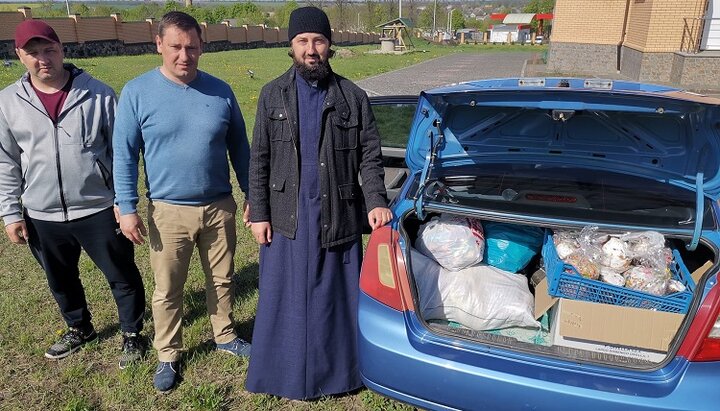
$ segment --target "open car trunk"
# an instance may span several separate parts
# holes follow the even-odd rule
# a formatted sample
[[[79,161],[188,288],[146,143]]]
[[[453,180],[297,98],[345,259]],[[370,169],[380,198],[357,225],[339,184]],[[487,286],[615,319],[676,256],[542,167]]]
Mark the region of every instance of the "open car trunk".
[[[406,161],[411,174],[397,206],[410,280],[413,285],[416,311],[431,331],[528,352],[547,354],[582,362],[595,362],[639,368],[656,368],[673,357],[703,297],[706,282],[702,277],[717,261],[716,239],[720,191],[718,122],[719,102],[661,87],[619,82],[569,79],[500,79],[457,84],[421,93],[407,146]],[[483,259],[469,266],[456,263],[473,251],[457,241],[463,234],[448,228],[444,235],[424,235],[435,218],[450,220],[454,216],[469,229],[469,244],[475,239],[485,247]],[[587,232],[600,233],[604,240],[588,248],[588,254],[571,254],[555,246],[557,238],[573,231],[578,244]],[[650,232],[646,237],[659,239],[656,254],[627,253],[632,236]],[[520,265],[509,268],[502,262],[522,249],[532,251]],[[622,267],[604,270],[598,260],[620,258]],[[433,244],[452,258],[442,262],[432,252]],[[491,243],[497,260],[488,262]]]
[[[535,177],[526,176],[521,166],[464,167],[444,175],[436,175],[428,186],[421,215],[413,208],[401,217],[399,230],[406,246],[405,256],[417,313],[431,332],[520,351],[565,358],[575,362],[599,363],[638,369],[652,369],[672,358],[702,298],[704,282],[702,277],[717,260],[715,246],[701,239],[691,252],[687,246],[693,240],[682,225],[693,224],[695,214],[694,194],[656,182],[604,173],[602,178],[589,178],[578,170],[553,170],[538,174],[536,164],[524,171],[532,169]],[[580,232],[584,229],[614,238],[630,233],[655,232],[672,252],[668,275],[679,289],[642,291],[627,285],[614,285],[587,271],[582,262],[573,261],[583,273],[572,272],[573,265],[559,258],[552,236],[557,233]],[[422,232],[432,223],[450,218],[482,224],[483,260],[466,269],[453,266],[457,261],[435,259],[427,242],[439,238]],[[514,239],[506,233],[498,234],[497,226],[518,228],[521,235],[527,230],[540,234],[542,241],[521,267],[511,261],[510,266],[503,262],[503,246],[511,253]],[[509,291],[508,285],[491,280],[481,281],[476,276],[512,276],[516,280]],[[708,228],[714,225],[713,206],[708,200],[703,224]],[[629,200],[623,186],[643,187],[636,195],[637,201]],[[468,258],[461,250],[446,250],[446,254]],[[557,175],[576,175],[572,183]],[[624,196],[624,203],[613,202],[613,196]],[[545,189],[549,184],[556,188],[551,194]],[[416,193],[418,182],[407,193]],[[462,275],[469,280],[456,282]],[[458,241],[447,243],[457,248]],[[494,223],[494,233],[487,229]],[[488,265],[495,272],[488,275]],[[440,262],[452,267],[447,270]],[[633,267],[642,263],[633,261]]]

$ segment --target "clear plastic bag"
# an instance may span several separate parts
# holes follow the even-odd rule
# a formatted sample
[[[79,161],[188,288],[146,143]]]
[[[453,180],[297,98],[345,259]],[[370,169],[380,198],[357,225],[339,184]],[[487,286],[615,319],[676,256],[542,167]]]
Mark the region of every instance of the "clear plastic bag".
[[[420,227],[419,234],[414,246],[425,255],[431,258],[448,270],[456,271],[480,263],[483,259],[485,244],[482,225],[479,220],[455,215],[444,214],[439,217],[434,217],[428,222]]]
[[[562,260],[568,264],[573,265],[580,275],[586,278],[597,279],[617,286],[621,286],[661,296],[680,288],[676,284],[670,285],[671,273],[669,265],[672,261],[672,251],[666,246],[664,235],[654,231],[633,232],[620,235],[615,235],[599,232],[597,226],[586,226],[580,232],[568,231],[559,231],[554,234],[553,239],[559,254],[561,249],[566,256]]]

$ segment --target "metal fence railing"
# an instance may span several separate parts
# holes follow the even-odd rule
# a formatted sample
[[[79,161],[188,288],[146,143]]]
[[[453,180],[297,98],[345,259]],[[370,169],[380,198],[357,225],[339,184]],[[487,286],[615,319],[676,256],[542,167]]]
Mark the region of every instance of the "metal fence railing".
[[[703,17],[701,18],[684,18],[684,25],[680,51],[688,53],[698,53],[700,50],[703,38],[703,34],[705,30],[705,27],[710,25],[714,22],[716,24],[720,23],[720,18],[713,18]]]

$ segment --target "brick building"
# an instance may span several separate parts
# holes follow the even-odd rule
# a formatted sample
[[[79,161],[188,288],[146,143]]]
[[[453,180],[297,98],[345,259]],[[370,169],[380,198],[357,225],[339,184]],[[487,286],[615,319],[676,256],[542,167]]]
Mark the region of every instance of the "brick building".
[[[602,76],[620,76],[636,80],[661,83],[670,83],[689,88],[706,89],[720,89],[720,0],[557,0],[555,6],[552,37],[548,54],[547,68],[549,72]]]

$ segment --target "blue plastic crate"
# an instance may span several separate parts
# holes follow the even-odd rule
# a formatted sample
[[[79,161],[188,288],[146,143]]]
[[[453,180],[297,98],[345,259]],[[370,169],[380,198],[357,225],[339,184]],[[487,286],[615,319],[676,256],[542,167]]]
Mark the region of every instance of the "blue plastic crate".
[[[566,264],[558,257],[551,233],[546,231],[542,252],[548,283],[548,292],[551,296],[579,300],[677,313],[686,313],[692,299],[695,285],[677,250],[673,250],[673,261],[671,265],[672,278],[681,282],[687,287],[685,291],[663,296],[659,296],[582,277],[572,265]]]

